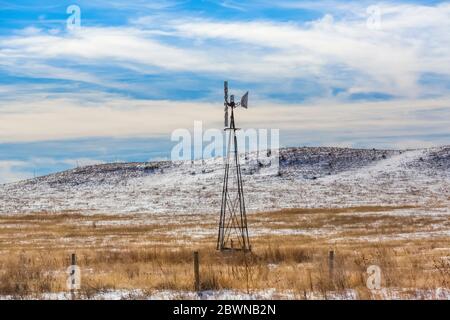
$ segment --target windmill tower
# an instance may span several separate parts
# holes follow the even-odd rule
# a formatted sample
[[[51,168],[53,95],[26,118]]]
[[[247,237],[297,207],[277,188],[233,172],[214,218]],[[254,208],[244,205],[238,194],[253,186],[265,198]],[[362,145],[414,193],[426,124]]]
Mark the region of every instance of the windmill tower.
[[[223,251],[230,250],[237,250],[250,251],[251,247],[249,241],[245,204],[241,171],[239,159],[236,131],[235,121],[234,114],[235,108],[240,107],[247,108],[248,104],[248,92],[241,98],[241,102],[235,103],[233,94],[228,100],[228,83],[224,81],[225,131],[228,131],[228,135],[227,154],[225,159],[225,169],[223,181],[223,186],[217,245],[217,250]]]

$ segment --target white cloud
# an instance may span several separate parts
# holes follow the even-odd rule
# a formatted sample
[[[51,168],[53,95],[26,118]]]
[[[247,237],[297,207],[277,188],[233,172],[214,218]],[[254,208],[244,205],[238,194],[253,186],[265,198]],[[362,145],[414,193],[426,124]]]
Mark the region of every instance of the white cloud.
[[[13,182],[16,181],[26,179],[30,177],[29,173],[26,172],[21,170],[17,170],[17,167],[22,167],[25,163],[21,161],[10,161],[0,160],[0,184]]]
[[[86,61],[95,62],[107,65],[117,63],[122,66],[128,63],[143,67],[156,67],[176,71],[221,71],[227,66],[218,62],[214,63],[209,59],[208,55],[198,50],[194,50],[167,45],[152,38],[152,32],[129,28],[92,28],[84,27],[77,31],[60,35],[53,35],[42,33],[38,35],[33,34],[26,36],[15,36],[3,39],[0,43],[3,48],[0,52],[3,59],[43,59],[49,60],[54,59],[67,59],[75,61]]]
[[[326,79],[332,66],[343,66],[356,73],[345,80],[355,80],[356,84],[351,90],[381,91],[402,96],[414,96],[421,93],[417,81],[421,73],[432,72],[450,75],[450,4],[444,4],[434,7],[407,5],[396,6],[381,4],[381,30],[368,29],[366,22],[367,15],[351,20],[337,20],[328,14],[322,19],[305,24],[263,22],[259,21],[245,22],[190,21],[177,23],[173,26],[182,36],[194,39],[210,39],[236,41],[241,45],[262,46],[276,50],[267,52],[257,58],[267,64],[270,71],[277,69],[275,76],[314,76]],[[254,70],[251,64],[241,70]],[[253,67],[261,67],[254,63]]]
[[[2,114],[0,118],[0,142],[58,140],[93,137],[141,137],[160,136],[169,137],[173,130],[179,128],[191,129],[195,120],[202,120],[205,128],[210,127],[220,128],[222,124],[222,106],[204,102],[158,101],[139,100],[113,95],[97,96],[96,101],[91,101],[89,95],[85,96],[81,94],[76,98],[69,96],[56,96],[41,100],[29,96],[12,101],[0,106]],[[323,100],[312,103],[299,105],[284,105],[255,101],[248,110],[238,110],[238,125],[247,128],[278,128],[284,130],[342,132],[351,132],[356,139],[359,135],[372,136],[386,136],[410,133],[426,135],[436,134],[450,135],[450,96],[436,99],[408,99],[391,101],[339,103],[333,100]]]
[[[133,21],[133,27],[83,27],[76,33],[52,34],[30,27],[20,34],[0,38],[0,66],[12,73],[17,66],[17,72],[34,77],[40,76],[76,80],[118,87],[105,76],[56,65],[55,59],[96,66],[118,66],[142,73],[175,72],[192,72],[262,83],[296,78],[311,79],[325,86],[338,86],[348,88],[349,93],[362,92],[382,92],[403,97],[421,96],[428,92],[418,83],[419,75],[429,72],[450,75],[450,4],[446,3],[431,6],[379,3],[381,11],[381,30],[371,30],[366,26],[367,15],[365,6],[357,3],[346,4],[344,8],[333,2],[332,10],[346,10],[350,13],[343,17],[333,17],[332,11],[321,19],[306,23],[257,21],[242,21],[224,22],[216,20],[192,19],[185,17],[165,16],[142,17]],[[287,2],[285,6],[313,6],[311,2],[299,3]]]

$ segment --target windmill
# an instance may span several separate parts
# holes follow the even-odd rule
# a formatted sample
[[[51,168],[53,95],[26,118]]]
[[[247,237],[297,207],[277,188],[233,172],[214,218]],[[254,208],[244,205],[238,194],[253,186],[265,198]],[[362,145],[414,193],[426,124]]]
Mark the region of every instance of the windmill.
[[[244,196],[241,170],[239,160],[238,147],[236,134],[236,130],[240,130],[235,126],[234,110],[238,107],[248,108],[248,91],[243,95],[240,101],[236,103],[233,94],[228,99],[228,84],[226,80],[224,83],[224,110],[225,116],[224,120],[225,130],[229,132],[227,148],[227,154],[225,160],[225,170],[224,174],[220,217],[217,244],[217,250],[223,251],[230,250],[236,250],[251,251],[249,240]]]

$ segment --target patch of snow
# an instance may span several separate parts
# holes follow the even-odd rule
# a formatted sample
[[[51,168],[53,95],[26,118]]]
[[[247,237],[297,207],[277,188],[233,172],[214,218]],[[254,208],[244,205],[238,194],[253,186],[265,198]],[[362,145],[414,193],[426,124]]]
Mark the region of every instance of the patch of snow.
[[[249,293],[236,290],[208,290],[197,293],[192,291],[160,290],[156,290],[151,292],[147,292],[139,289],[128,290],[124,289],[118,290],[106,290],[92,295],[88,297],[82,296],[77,296],[78,299],[105,300],[128,300],[132,299],[147,300],[253,300],[275,300],[279,299],[292,300],[298,299],[315,300],[358,300],[359,296],[356,290],[348,289],[340,291],[318,292],[316,291],[312,292],[308,291],[296,293],[292,291],[280,291],[273,288],[262,290],[251,290]],[[404,288],[383,288],[379,290],[372,290],[371,295],[372,299],[394,300],[405,299],[444,300],[450,300],[450,288],[444,288],[416,289]],[[46,293],[39,296],[27,296],[26,299],[64,300],[72,299],[70,293],[66,292],[57,292],[55,293]],[[0,296],[0,300],[10,300],[17,297],[5,295],[7,296]]]

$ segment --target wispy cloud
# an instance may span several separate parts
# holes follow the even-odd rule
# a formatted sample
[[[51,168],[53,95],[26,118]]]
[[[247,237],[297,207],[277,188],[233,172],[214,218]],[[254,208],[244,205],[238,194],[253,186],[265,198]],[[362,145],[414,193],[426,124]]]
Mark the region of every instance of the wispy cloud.
[[[25,164],[25,162],[19,161],[8,161],[0,160],[0,184],[3,183],[7,183],[24,179],[29,178],[29,173],[26,172],[22,170]]]
[[[191,128],[194,120],[203,120],[205,127],[221,128],[222,122],[222,108],[212,103],[202,102],[164,101],[130,99],[115,95],[105,95],[101,98],[97,93],[95,102],[90,100],[90,95],[79,94],[75,99],[62,95],[37,101],[30,97],[18,99],[0,107],[2,114],[0,121],[0,142],[36,141],[96,137],[136,137],[169,136],[172,131],[178,128]],[[247,111],[239,114],[240,121],[244,127],[262,128],[273,127],[288,130],[305,130],[352,131],[356,135],[363,133],[367,134],[381,131],[387,135],[396,135],[400,131],[414,130],[415,134],[449,133],[450,121],[450,97],[434,99],[412,99],[396,100],[394,104],[390,101],[339,103],[333,100],[321,100],[314,103],[282,105],[259,101]]]
[[[352,19],[334,17],[331,13],[309,23],[280,22],[263,20],[226,22],[211,19],[168,16],[133,19],[133,26],[107,27],[84,27],[76,33],[65,33],[53,34],[37,29],[31,32],[0,38],[0,53],[3,69],[11,73],[13,68],[18,67],[16,72],[33,77],[64,79],[89,82],[94,84],[113,82],[105,76],[75,69],[77,64],[126,68],[140,74],[147,74],[188,72],[240,79],[249,82],[264,83],[268,81],[287,79],[314,79],[318,85],[344,87],[349,95],[358,92],[381,92],[396,96],[409,97],[426,94],[426,90],[417,82],[423,73],[434,73],[450,75],[450,41],[447,33],[450,28],[450,4],[446,3],[432,7],[417,5],[396,5],[380,3],[381,15],[380,30],[369,29],[367,25],[367,15],[361,5],[351,4],[354,12],[361,12]],[[71,69],[63,67],[70,63]]]
[[[269,72],[275,77],[289,77],[302,76],[329,79],[333,66],[339,66],[350,72],[345,80],[352,82],[351,91],[380,91],[405,96],[415,96],[420,90],[417,81],[421,73],[430,72],[450,74],[450,39],[447,34],[450,27],[450,3],[436,7],[408,6],[380,7],[386,11],[386,16],[382,16],[379,30],[373,30],[367,27],[367,17],[354,20],[336,20],[330,15],[325,15],[322,19],[303,25],[288,23],[258,22],[219,22],[199,21],[180,23],[173,26],[181,35],[195,39],[215,39],[239,43],[238,48],[247,46],[272,48],[274,51],[263,52],[257,59],[267,65]],[[258,64],[238,65],[240,69],[250,72],[262,69]],[[337,81],[339,74],[333,75]]]

